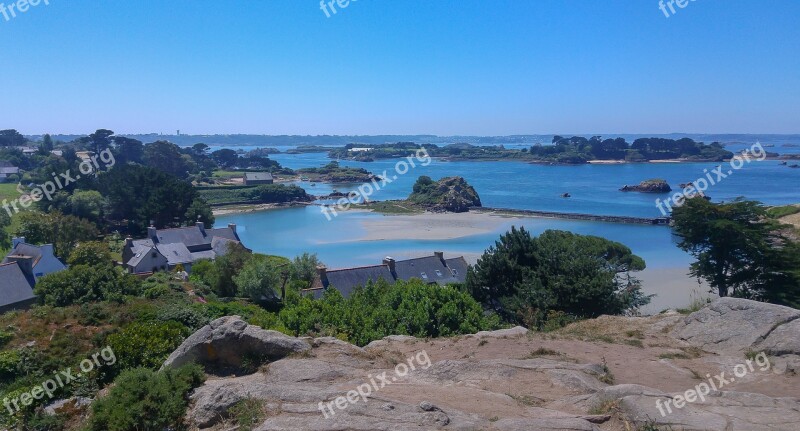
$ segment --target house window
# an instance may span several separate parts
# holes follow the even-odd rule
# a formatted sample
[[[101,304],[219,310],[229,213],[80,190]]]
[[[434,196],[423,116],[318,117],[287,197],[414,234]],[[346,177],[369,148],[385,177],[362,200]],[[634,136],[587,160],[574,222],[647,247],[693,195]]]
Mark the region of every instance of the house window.
[[[156,258],[157,257],[157,253],[155,252],[152,253],[152,258]]]
[[[455,269],[451,269],[452,273],[454,276],[458,276],[458,271]]]
[[[428,278],[427,274],[424,271],[423,273],[422,271],[421,276],[423,280],[427,280]]]
[[[435,272],[438,277],[442,277],[443,275],[441,271],[440,270],[436,270]]]

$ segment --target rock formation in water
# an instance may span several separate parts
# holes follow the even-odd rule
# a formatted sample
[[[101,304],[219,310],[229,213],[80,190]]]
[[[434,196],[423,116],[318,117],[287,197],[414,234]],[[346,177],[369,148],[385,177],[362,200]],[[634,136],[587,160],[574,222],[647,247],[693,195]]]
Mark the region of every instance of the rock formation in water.
[[[408,200],[413,203],[435,212],[454,212],[459,213],[469,211],[469,207],[482,207],[480,198],[475,189],[467,183],[465,179],[459,176],[443,178],[435,182],[428,177],[424,176],[419,178],[414,186],[413,193],[409,196]]]
[[[628,192],[657,193],[668,193],[672,191],[671,187],[669,185],[665,180],[661,179],[652,179],[643,181],[638,185],[633,186],[627,185],[623,186],[619,191]]]

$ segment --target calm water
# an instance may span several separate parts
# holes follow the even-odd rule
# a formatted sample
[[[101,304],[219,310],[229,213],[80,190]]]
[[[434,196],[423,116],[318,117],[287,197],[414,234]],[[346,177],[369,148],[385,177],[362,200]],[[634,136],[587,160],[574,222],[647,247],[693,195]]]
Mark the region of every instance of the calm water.
[[[605,237],[625,244],[646,261],[649,268],[640,276],[645,282],[645,292],[659,294],[645,312],[657,312],[664,308],[686,306],[699,288],[696,282],[685,276],[692,258],[677,248],[670,228],[593,222],[528,218],[505,220],[494,232],[449,240],[416,240],[360,241],[365,234],[362,224],[365,220],[387,216],[370,213],[341,213],[330,222],[316,206],[217,217],[218,226],[236,222],[245,245],[257,252],[291,257],[306,252],[317,253],[321,260],[332,268],[377,264],[387,254],[400,259],[432,254],[433,250],[444,251],[449,255],[464,255],[471,263],[513,225],[523,226],[537,234],[547,229],[557,229]],[[598,214],[656,217],[661,215],[654,200],[670,196],[619,192],[621,186],[652,178],[664,178],[677,190],[678,184],[704,177],[704,170],[716,168],[717,163],[550,166],[513,162],[447,162],[434,160],[428,167],[418,166],[373,195],[372,200],[400,199],[408,196],[416,179],[423,174],[435,179],[456,175],[463,176],[478,191],[484,206]],[[715,201],[730,200],[740,196],[774,205],[800,202],[800,169],[791,169],[774,161],[753,161],[705,191]],[[330,162],[324,153],[292,155],[274,155],[273,159],[290,168],[317,167]],[[365,168],[373,173],[394,176],[396,160],[383,160],[370,163],[342,161],[341,165]],[[358,184],[336,185],[298,183],[312,194],[325,195],[336,189],[344,192],[357,189]],[[573,196],[569,199],[559,197],[565,191]],[[726,163],[723,172],[729,169]]]
[[[715,163],[595,165],[565,166],[554,166],[512,162],[450,162],[434,160],[428,167],[419,166],[402,175],[372,196],[372,200],[403,199],[410,194],[414,183],[420,175],[427,175],[435,179],[456,175],[463,176],[478,192],[484,206],[491,207],[599,214],[656,217],[662,215],[655,205],[655,198],[664,199],[671,196],[620,192],[619,188],[627,184],[632,185],[651,178],[664,178],[676,189],[682,184],[702,178],[719,164]],[[742,196],[772,205],[800,202],[800,169],[791,169],[774,161],[758,161],[754,160],[708,189],[706,193],[715,201],[729,200]],[[324,153],[296,155],[277,154],[272,157],[283,165],[294,169],[311,166],[320,166],[330,161]],[[343,166],[361,167],[378,174],[387,173],[389,177],[394,177],[396,160],[380,160],[371,163],[340,161]],[[343,191],[355,190],[358,185],[331,185],[318,184],[314,187],[301,183],[310,193],[320,195],[329,193],[334,188]],[[724,173],[731,169],[727,163],[722,163]],[[572,198],[567,199],[559,197],[564,193],[570,193]]]

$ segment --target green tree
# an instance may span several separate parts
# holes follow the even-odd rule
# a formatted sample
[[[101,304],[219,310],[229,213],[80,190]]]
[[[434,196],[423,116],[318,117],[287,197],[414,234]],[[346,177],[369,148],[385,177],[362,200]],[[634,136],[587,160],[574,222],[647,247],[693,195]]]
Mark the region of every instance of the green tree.
[[[79,242],[95,240],[99,233],[95,225],[87,220],[70,215],[64,215],[59,212],[44,213],[33,211],[29,211],[19,214],[19,222],[20,226],[15,236],[25,237],[32,244],[53,244],[55,255],[63,259],[67,258],[71,251]]]
[[[484,253],[476,265],[468,270],[466,288],[485,307],[496,310],[506,321],[541,327],[549,311],[557,311],[580,317],[594,317],[604,314],[619,314],[631,311],[649,302],[650,298],[642,293],[640,283],[631,273],[645,268],[645,262],[624,245],[603,238],[550,230],[535,238],[525,229],[513,228]]]
[[[321,263],[316,254],[303,253],[303,254],[294,258],[291,265],[291,274],[293,279],[303,282],[306,288],[310,287],[317,277],[317,269]]]
[[[673,212],[674,230],[680,240],[679,247],[693,255],[697,260],[691,266],[691,274],[706,281],[721,297],[730,296],[767,300],[785,304],[797,304],[800,300],[800,279],[796,275],[799,247],[782,233],[783,227],[776,221],[768,217],[767,209],[757,202],[738,199],[729,203],[715,204],[702,199],[688,199],[683,206],[675,208]]]
[[[197,222],[197,214],[205,214],[210,211],[197,209],[204,204],[197,201],[197,192],[190,183],[152,168],[129,164],[117,167],[101,175],[98,182],[98,191],[108,200],[109,208],[107,217],[111,223],[128,223],[128,227],[136,233],[144,233],[151,221],[158,227],[176,227]],[[213,217],[204,216],[207,227],[212,227]]]
[[[112,263],[112,257],[108,247],[105,243],[96,241],[82,243],[72,250],[67,261],[70,266],[80,265],[95,266],[100,266]]]
[[[11,219],[7,212],[3,210],[0,210],[0,250],[9,249],[11,245],[10,236],[7,230],[11,223]]]
[[[44,152],[48,153],[54,149],[54,144],[52,138],[49,134],[45,134],[42,141],[41,148]]]
[[[144,146],[141,141],[129,138],[116,136],[114,138],[115,150],[115,160],[122,165],[129,163],[142,163],[144,156]]]
[[[145,165],[171,175],[184,179],[187,177],[191,168],[182,156],[180,147],[167,141],[159,141],[145,145],[143,157]]]
[[[76,190],[67,200],[67,204],[69,208],[69,214],[97,223],[102,221],[104,217],[106,208],[108,205],[104,197],[98,191],[92,190]]]
[[[247,261],[237,275],[232,278],[238,289],[238,296],[247,297],[256,302],[270,302],[274,301],[278,298],[281,285],[281,280],[280,269],[264,255],[254,255]]]
[[[233,297],[237,295],[238,289],[235,283],[234,278],[242,269],[248,261],[252,258],[252,254],[240,244],[236,243],[230,243],[226,254],[217,258],[214,263],[216,268],[215,275],[216,281],[215,285],[210,286],[219,297]]]

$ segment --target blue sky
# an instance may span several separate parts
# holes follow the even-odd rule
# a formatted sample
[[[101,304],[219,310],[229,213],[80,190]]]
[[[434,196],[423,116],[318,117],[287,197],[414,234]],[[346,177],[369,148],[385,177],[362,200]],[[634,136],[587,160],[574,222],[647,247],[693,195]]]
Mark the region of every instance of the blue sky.
[[[4,79],[0,93],[0,128],[15,128],[24,133],[86,133],[102,127],[121,133],[173,132],[179,128],[183,133],[503,135],[537,133],[800,133],[800,2],[793,0],[696,0],[667,19],[654,0],[357,0],[328,19],[316,0],[141,0],[133,1],[49,0],[6,22],[0,14],[0,65]]]

